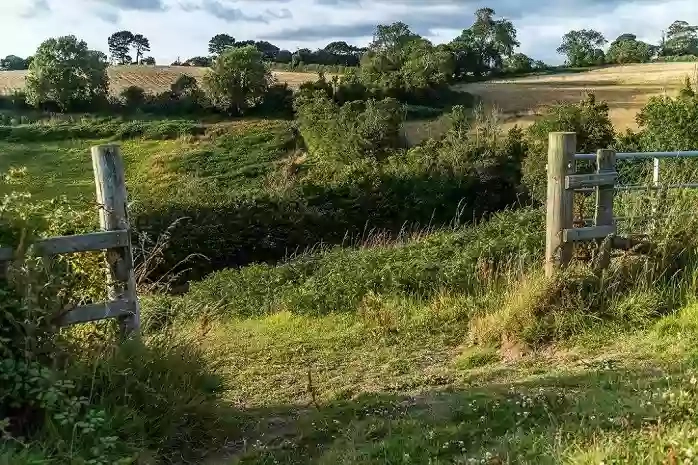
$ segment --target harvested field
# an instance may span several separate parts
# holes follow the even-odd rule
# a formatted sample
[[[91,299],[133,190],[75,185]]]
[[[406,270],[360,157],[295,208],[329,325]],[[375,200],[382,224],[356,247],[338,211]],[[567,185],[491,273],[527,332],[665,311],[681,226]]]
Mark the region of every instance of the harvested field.
[[[124,89],[130,86],[139,86],[149,93],[159,93],[169,89],[170,85],[182,74],[190,75],[198,79],[202,78],[208,68],[167,66],[144,66],[133,65],[129,66],[118,66],[108,68],[110,83],[110,92],[116,96]],[[14,91],[22,90],[27,72],[23,71],[0,71],[0,94],[8,94]],[[318,75],[311,73],[303,73],[275,71],[273,73],[279,82],[285,82],[294,88],[305,82],[316,79]]]
[[[531,124],[542,108],[558,101],[579,101],[587,92],[594,92],[599,99],[609,102],[611,118],[617,129],[636,128],[635,116],[652,96],[666,94],[676,96],[686,77],[693,78],[697,73],[697,63],[651,63],[609,67],[586,72],[565,74],[536,76],[514,79],[483,82],[462,85],[457,88],[472,93],[481,98],[487,108],[498,108],[506,125],[520,124],[525,125]]]

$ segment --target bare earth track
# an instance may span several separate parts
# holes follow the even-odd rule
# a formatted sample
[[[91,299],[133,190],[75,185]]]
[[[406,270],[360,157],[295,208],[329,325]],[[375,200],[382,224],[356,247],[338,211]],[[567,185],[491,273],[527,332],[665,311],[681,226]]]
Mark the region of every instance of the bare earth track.
[[[675,96],[683,84],[686,77],[694,78],[697,74],[697,63],[651,63],[609,67],[578,73],[536,76],[507,80],[488,81],[458,86],[458,90],[470,92],[480,97],[487,108],[497,108],[501,114],[506,125],[520,124],[525,126],[532,123],[542,108],[557,101],[578,101],[588,92],[594,92],[598,99],[608,102],[612,121],[618,130],[629,128],[636,128],[635,116],[651,97],[664,94]]]
[[[139,86],[149,93],[158,93],[169,90],[170,86],[182,74],[190,75],[198,79],[203,77],[208,68],[167,66],[144,66],[133,65],[125,66],[108,67],[108,72],[110,83],[110,91],[113,95],[117,95],[124,89],[130,86]],[[27,71],[0,71],[0,95],[23,90]],[[316,79],[317,75],[311,73],[275,72],[273,72],[278,82],[287,82],[291,88],[297,88],[302,83]]]

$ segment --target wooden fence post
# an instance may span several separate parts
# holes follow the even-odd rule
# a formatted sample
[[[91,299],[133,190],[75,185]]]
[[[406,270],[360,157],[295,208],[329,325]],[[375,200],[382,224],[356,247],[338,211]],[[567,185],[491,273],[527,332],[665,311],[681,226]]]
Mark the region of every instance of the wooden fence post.
[[[127,196],[123,161],[119,145],[102,145],[92,147],[92,157],[97,197],[97,201],[100,206],[100,224],[102,229],[106,231],[125,230],[130,231],[127,207]],[[120,318],[122,334],[128,337],[140,330],[140,309],[137,297],[131,243],[129,234],[128,245],[124,247],[106,249],[107,262],[109,267],[111,281],[109,291],[109,300],[124,300],[132,304],[133,312],[127,316]]]
[[[601,186],[597,188],[595,219],[595,226],[612,226],[614,222],[613,210],[614,192],[614,186],[611,185],[607,186]],[[597,173],[602,174],[616,171],[616,151],[608,149],[604,149],[597,152]]]
[[[573,228],[573,191],[566,189],[566,176],[575,173],[576,134],[569,132],[549,133],[549,144],[547,174],[546,252],[545,263],[545,270],[546,276],[553,276],[558,269],[563,268],[569,264],[573,255],[573,243],[565,242],[563,230]]]

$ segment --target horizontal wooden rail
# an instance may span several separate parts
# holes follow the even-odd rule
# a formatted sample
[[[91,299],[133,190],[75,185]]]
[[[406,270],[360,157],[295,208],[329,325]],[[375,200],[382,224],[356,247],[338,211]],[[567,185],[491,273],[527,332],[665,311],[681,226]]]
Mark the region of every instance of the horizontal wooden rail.
[[[32,245],[39,255],[44,256],[49,256],[81,252],[96,251],[129,246],[129,231],[125,230],[110,231],[98,232],[80,235],[55,237],[37,241]],[[8,247],[0,248],[0,261],[8,261],[13,259],[15,255],[14,249]]]
[[[568,243],[582,241],[588,241],[598,239],[602,239],[610,235],[615,235],[617,231],[616,226],[594,226],[590,227],[567,229],[563,230],[563,242]]]
[[[618,173],[614,172],[609,172],[607,173],[591,174],[569,175],[565,178],[566,184],[566,189],[577,189],[599,187],[604,186],[613,187],[617,181]]]
[[[137,303],[124,300],[117,300],[109,302],[92,304],[77,307],[71,310],[59,319],[59,326],[65,326],[96,321],[104,319],[124,317],[135,314],[137,307]]]

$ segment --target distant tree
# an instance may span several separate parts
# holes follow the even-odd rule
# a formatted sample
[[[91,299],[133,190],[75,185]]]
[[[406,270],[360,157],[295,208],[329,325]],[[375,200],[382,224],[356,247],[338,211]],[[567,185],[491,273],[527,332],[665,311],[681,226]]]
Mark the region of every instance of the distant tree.
[[[150,56],[148,57],[146,57],[141,60],[141,64],[146,65],[154,66],[156,65],[156,61],[154,57]]]
[[[209,42],[208,50],[211,55],[220,55],[226,48],[234,46],[236,42],[234,37],[227,34],[216,34]]]
[[[29,59],[24,59],[18,56],[14,55],[8,55],[8,56],[0,60],[0,70],[24,70],[28,69],[30,63]]]
[[[131,109],[135,109],[141,106],[146,100],[146,94],[143,88],[134,85],[126,88],[119,94],[125,106]]]
[[[193,77],[186,74],[181,74],[178,78],[171,86],[171,92],[178,96],[187,95],[199,90],[198,84],[197,80]]]
[[[115,33],[110,36],[108,40],[109,52],[114,63],[122,65],[131,63],[131,58],[129,54],[134,39],[134,35],[132,32],[123,30]]]
[[[642,63],[649,62],[656,53],[656,47],[641,41],[638,41],[636,35],[627,33],[620,36],[612,42],[606,55],[606,62],[611,63],[623,64],[626,63]]]
[[[234,47],[239,48],[243,48],[249,46],[256,46],[256,42],[253,40],[247,40],[243,41],[237,42],[234,44]]]
[[[456,58],[456,74],[463,76],[469,74],[480,76],[493,71],[499,71],[503,69],[505,59],[512,56],[515,49],[521,45],[517,39],[517,32],[512,22],[505,19],[495,19],[496,12],[490,8],[481,8],[475,14],[476,18],[470,29],[466,29],[449,45]]]
[[[668,29],[666,33],[666,40],[663,48],[662,55],[698,55],[698,26],[691,25],[685,21],[675,21]]]
[[[192,57],[182,64],[186,66],[203,67],[210,67],[214,61],[209,57]]]
[[[287,50],[280,50],[277,55],[275,61],[278,63],[288,64],[292,62],[293,56],[292,52],[291,52]]]
[[[277,46],[266,41],[259,41],[254,44],[257,49],[262,53],[265,60],[271,61],[275,59],[280,50]]]
[[[420,36],[412,32],[407,24],[401,22],[397,22],[389,25],[378,25],[373,37],[373,42],[369,45],[369,50],[375,53],[380,52],[390,55],[400,54],[406,45],[411,42],[420,38]]]
[[[224,51],[215,61],[211,69],[204,78],[204,89],[208,97],[215,107],[232,114],[239,115],[244,114],[247,109],[259,103],[273,81],[272,75],[264,61],[262,53],[252,46],[241,48],[231,48]]]
[[[137,34],[133,36],[131,45],[135,49],[136,55],[136,64],[140,64],[141,57],[143,57],[144,52],[150,52],[150,42],[146,37],[141,34]]]
[[[43,103],[54,102],[64,111],[93,102],[97,99],[106,97],[108,88],[107,65],[107,57],[102,53],[88,49],[86,42],[79,40],[74,36],[65,36],[46,40],[39,47],[30,66],[26,80],[27,102],[32,105],[38,106]]]
[[[525,73],[530,72],[534,70],[534,60],[522,53],[516,53],[508,57],[505,61],[505,70],[514,73]]]
[[[601,47],[608,42],[600,32],[593,30],[582,29],[584,30],[574,30],[569,32],[563,36],[562,44],[558,47],[557,52],[567,56],[567,65],[575,67],[583,67],[603,64],[605,59],[605,55]]]

